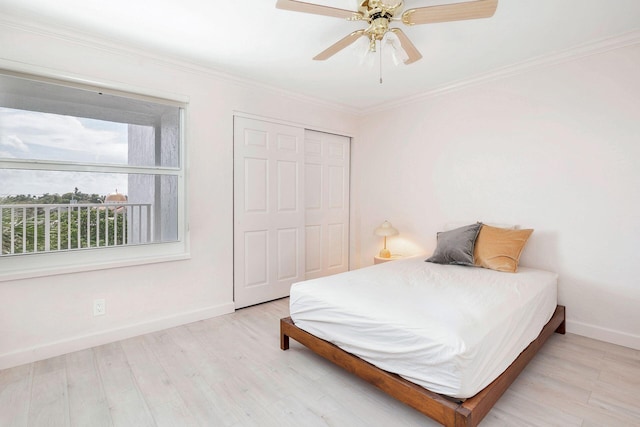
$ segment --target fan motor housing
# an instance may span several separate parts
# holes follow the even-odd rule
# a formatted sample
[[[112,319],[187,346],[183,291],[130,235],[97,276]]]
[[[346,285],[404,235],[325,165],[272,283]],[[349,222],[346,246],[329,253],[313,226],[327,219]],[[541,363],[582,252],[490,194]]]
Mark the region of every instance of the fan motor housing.
[[[386,32],[388,31],[389,23],[389,19],[385,16],[379,16],[375,17],[372,17],[371,23],[369,28],[367,29],[367,33],[375,35],[375,39],[381,40]]]

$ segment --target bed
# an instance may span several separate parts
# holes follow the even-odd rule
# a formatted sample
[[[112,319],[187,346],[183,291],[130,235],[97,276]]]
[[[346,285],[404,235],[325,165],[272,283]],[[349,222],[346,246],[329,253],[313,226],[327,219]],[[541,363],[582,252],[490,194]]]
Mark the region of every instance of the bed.
[[[281,320],[281,349],[289,349],[289,338],[293,338],[313,351],[370,382],[384,391],[444,425],[451,426],[476,426],[537,351],[554,331],[564,334],[564,307],[557,305],[557,274],[544,271],[521,267],[517,273],[507,273],[473,267],[427,263],[422,257],[395,261],[323,278],[296,283],[291,288],[290,317]]]

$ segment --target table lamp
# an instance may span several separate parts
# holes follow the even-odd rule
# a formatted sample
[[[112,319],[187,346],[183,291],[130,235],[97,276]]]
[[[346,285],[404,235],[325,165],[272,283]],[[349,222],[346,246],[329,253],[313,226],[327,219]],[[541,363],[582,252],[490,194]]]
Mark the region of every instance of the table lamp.
[[[384,248],[380,251],[379,256],[381,258],[390,258],[391,256],[390,252],[386,246],[386,240],[387,236],[392,236],[398,234],[398,230],[393,227],[391,223],[385,220],[382,225],[376,228],[374,232],[375,235],[384,237]]]

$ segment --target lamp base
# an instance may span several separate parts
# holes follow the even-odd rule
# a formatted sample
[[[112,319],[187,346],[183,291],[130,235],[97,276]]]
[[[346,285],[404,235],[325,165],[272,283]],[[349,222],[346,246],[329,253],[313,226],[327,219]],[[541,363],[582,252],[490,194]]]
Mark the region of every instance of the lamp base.
[[[391,256],[391,254],[389,250],[385,248],[384,248],[380,251],[379,256],[381,258],[390,258]]]

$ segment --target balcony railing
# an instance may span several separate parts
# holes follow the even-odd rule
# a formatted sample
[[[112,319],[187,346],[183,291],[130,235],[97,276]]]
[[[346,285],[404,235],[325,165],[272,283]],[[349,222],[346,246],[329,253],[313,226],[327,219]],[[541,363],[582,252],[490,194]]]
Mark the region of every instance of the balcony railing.
[[[0,222],[2,226],[2,232],[0,236],[1,250],[0,256],[79,249],[85,249],[147,243],[153,241],[152,228],[152,205],[140,203],[110,203],[102,204],[93,203],[89,204],[22,204],[0,205]]]

